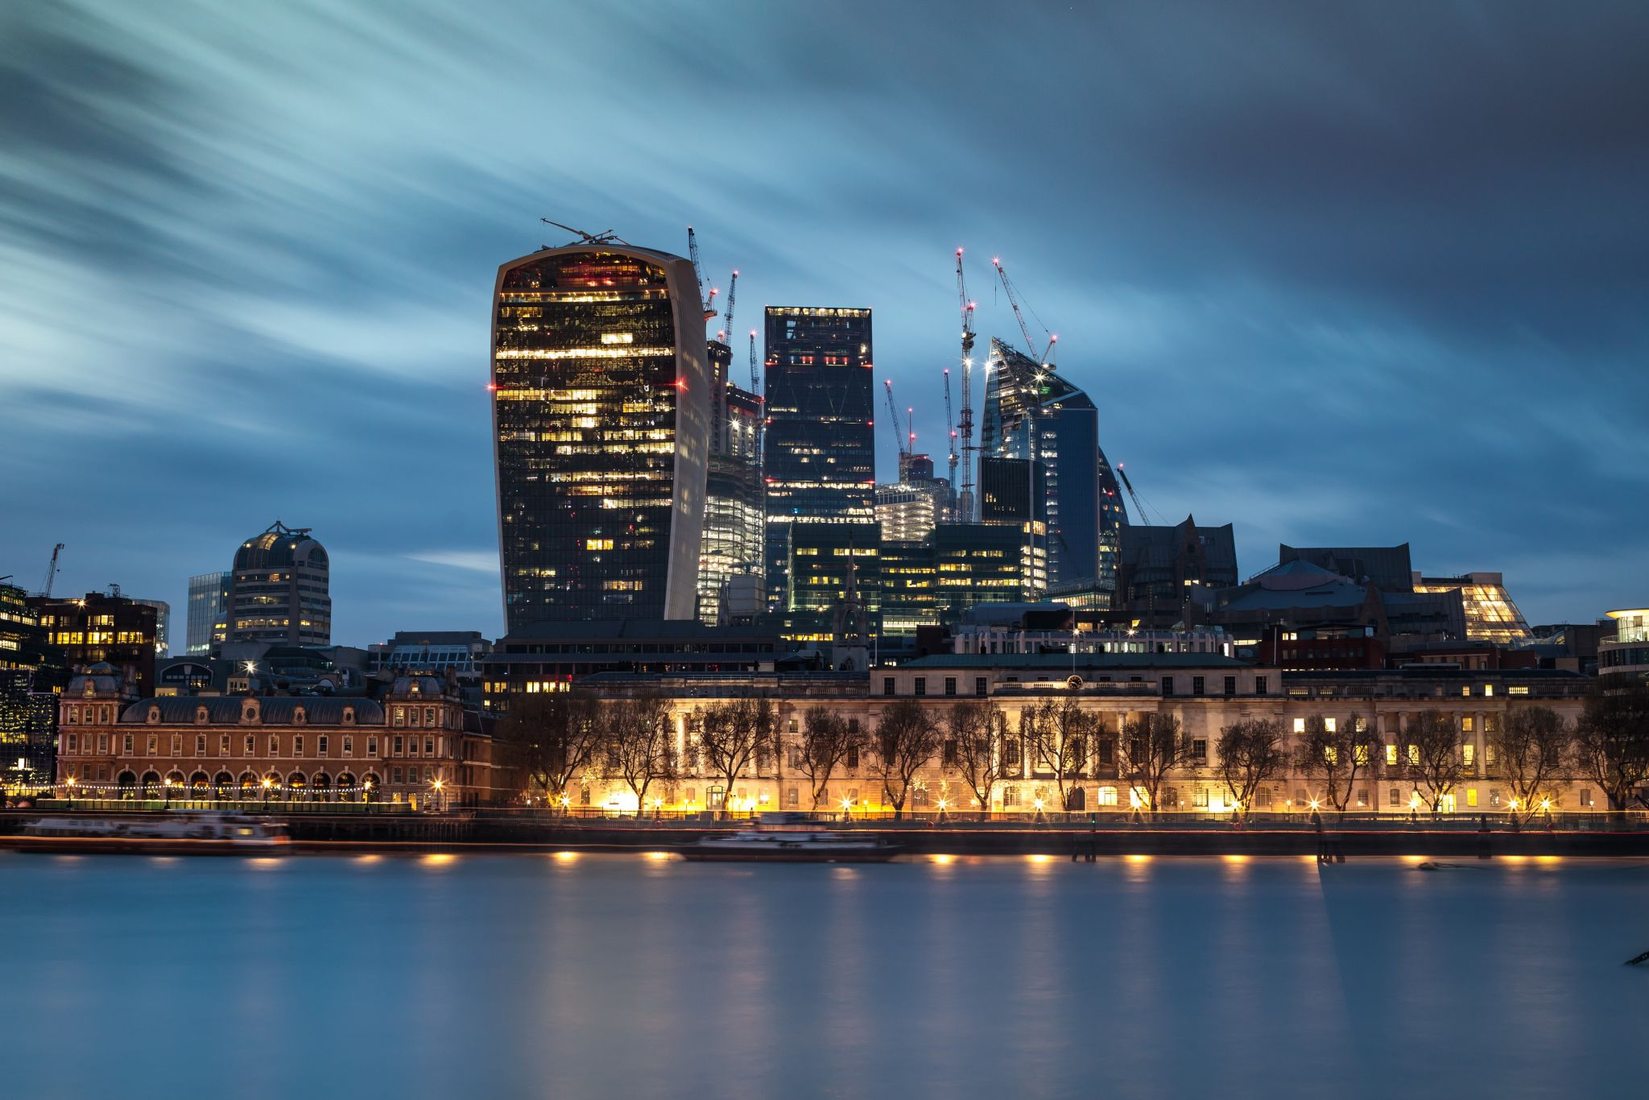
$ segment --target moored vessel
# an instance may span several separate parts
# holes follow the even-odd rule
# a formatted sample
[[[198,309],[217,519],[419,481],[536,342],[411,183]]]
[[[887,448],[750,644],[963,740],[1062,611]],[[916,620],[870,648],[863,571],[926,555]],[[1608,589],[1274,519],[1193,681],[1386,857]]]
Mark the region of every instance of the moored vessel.
[[[231,812],[191,810],[160,815],[123,817],[71,814],[41,817],[27,824],[21,834],[4,838],[7,845],[18,850],[65,853],[208,854],[272,855],[285,853],[290,845],[290,836],[282,823]]]
[[[821,831],[743,831],[725,836],[707,837],[677,850],[688,861],[823,862],[886,862],[899,853],[899,846],[875,837],[862,838]]]

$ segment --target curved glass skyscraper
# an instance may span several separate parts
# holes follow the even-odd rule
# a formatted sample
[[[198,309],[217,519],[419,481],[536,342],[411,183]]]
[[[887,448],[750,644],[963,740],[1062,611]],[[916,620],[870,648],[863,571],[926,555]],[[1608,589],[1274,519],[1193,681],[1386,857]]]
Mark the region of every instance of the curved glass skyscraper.
[[[510,632],[543,620],[693,619],[710,443],[710,380],[697,280],[690,261],[665,253],[604,240],[543,250],[500,266],[493,313],[492,392],[505,625]]]

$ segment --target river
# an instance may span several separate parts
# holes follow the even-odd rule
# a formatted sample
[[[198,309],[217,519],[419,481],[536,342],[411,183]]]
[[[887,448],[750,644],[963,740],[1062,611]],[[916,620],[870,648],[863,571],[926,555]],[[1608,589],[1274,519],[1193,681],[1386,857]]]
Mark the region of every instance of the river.
[[[1093,864],[1000,857],[856,867],[704,865],[642,855],[310,856],[250,860],[0,854],[0,939],[7,957],[0,1010],[8,1091],[17,1096],[754,1097],[1628,1096],[1645,1092],[1642,1044],[1649,1035],[1649,968],[1621,964],[1649,947],[1649,861],[1528,860],[1420,871],[1415,860],[1368,860],[1321,868],[1311,859],[1112,859]]]

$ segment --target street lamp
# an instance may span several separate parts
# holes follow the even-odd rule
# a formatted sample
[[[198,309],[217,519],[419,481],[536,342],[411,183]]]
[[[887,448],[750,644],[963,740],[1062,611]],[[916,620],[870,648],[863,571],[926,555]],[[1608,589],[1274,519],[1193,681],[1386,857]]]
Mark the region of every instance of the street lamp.
[[[853,799],[844,797],[841,801],[841,805],[844,820],[851,820],[851,810],[853,803]]]
[[[444,809],[444,799],[442,795],[445,785],[445,779],[437,777],[431,782],[431,786],[436,796],[437,811]]]
[[[73,801],[77,780],[72,774],[66,778],[66,785],[68,789],[68,796],[69,808],[73,809]]]
[[[261,779],[261,785],[263,792],[263,805],[267,807],[270,795],[270,791],[273,786],[273,781],[270,777],[266,776]]]
[[[173,784],[172,778],[168,777],[163,780],[164,792],[164,801],[163,808],[169,809],[171,791]]]

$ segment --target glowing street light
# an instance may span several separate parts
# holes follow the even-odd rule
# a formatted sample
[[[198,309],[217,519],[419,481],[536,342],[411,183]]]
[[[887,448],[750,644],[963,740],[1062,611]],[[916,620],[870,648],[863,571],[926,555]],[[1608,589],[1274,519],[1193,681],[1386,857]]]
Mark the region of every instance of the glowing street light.
[[[851,820],[851,810],[853,803],[853,799],[844,797],[839,801],[843,812],[844,820]]]

